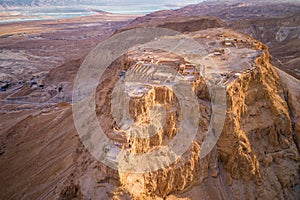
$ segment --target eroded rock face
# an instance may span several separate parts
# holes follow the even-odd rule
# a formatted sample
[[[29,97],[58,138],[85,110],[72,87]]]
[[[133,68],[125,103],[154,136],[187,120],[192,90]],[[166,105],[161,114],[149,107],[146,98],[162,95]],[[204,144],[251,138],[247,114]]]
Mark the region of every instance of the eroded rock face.
[[[299,153],[293,139],[293,129],[287,102],[285,100],[279,77],[275,69],[269,64],[268,57],[268,53],[264,53],[261,58],[256,59],[256,66],[251,72],[241,76],[227,88],[229,108],[226,122],[221,136],[218,143],[218,148],[220,151],[220,157],[223,162],[225,167],[234,179],[242,179],[246,181],[252,180],[256,181],[258,194],[255,198],[278,198],[282,199],[296,195],[292,189],[299,183],[299,175],[298,171],[299,165]]]
[[[141,62],[136,62],[137,52],[131,52],[126,56],[122,58],[122,64],[121,69],[127,70],[126,78],[127,84],[125,90],[127,94],[130,98],[129,103],[129,110],[128,114],[136,126],[128,131],[130,124],[122,123],[119,127],[114,123],[108,123],[113,126],[107,129],[107,135],[121,145],[123,149],[127,149],[130,153],[137,154],[141,154],[146,153],[167,144],[177,134],[182,116],[182,112],[177,98],[171,86],[173,81],[166,81],[160,77],[169,68],[178,71],[180,76],[187,75],[185,70],[189,69],[191,75],[195,76],[189,83],[192,90],[195,94],[199,96],[199,111],[195,107],[195,111],[200,112],[201,116],[199,120],[199,134],[196,139],[200,141],[204,139],[204,133],[208,128],[210,112],[209,92],[204,80],[196,70],[194,65],[192,65],[178,56],[165,52],[157,52],[156,58],[149,59],[147,55],[151,52],[145,51],[138,57],[144,59],[143,64],[148,66],[141,65]],[[200,177],[199,159],[200,147],[197,142],[192,142],[192,144],[185,153],[170,166],[153,172],[145,173],[140,173],[119,171],[120,180],[124,188],[128,191],[136,198],[165,197],[170,193],[183,191],[187,188],[192,186]],[[158,105],[165,110],[165,119],[160,119],[160,113],[156,116],[153,109]],[[155,74],[150,77],[144,77],[144,81],[138,78],[144,75],[136,71],[141,71],[146,74],[150,71]],[[150,136],[145,138],[141,137],[141,133],[149,132]],[[103,80],[98,88],[101,92],[102,84],[109,84]],[[140,135],[135,133],[137,126],[140,131]],[[159,121],[164,121],[163,126],[159,125]],[[106,116],[112,120],[110,114],[106,113]],[[160,65],[161,63],[168,64],[164,66]],[[117,130],[112,133],[108,130]],[[114,80],[110,82],[116,83],[118,81]],[[117,96],[117,100],[122,96]],[[132,68],[132,74],[129,73]],[[98,108],[103,108],[99,105]],[[122,134],[122,139],[119,138]]]
[[[154,172],[144,173],[124,172],[119,170],[119,176],[122,187],[129,192],[134,199],[156,199],[168,197],[171,193],[182,193],[179,197],[188,197],[194,199],[217,198],[284,199],[297,197],[297,188],[299,184],[299,150],[299,120],[298,105],[299,99],[295,83],[289,82],[286,74],[279,75],[269,61],[269,53],[267,47],[247,36],[222,29],[215,29],[195,32],[188,35],[201,43],[201,38],[207,38],[203,41],[208,45],[206,58],[213,59],[220,67],[218,73],[210,68],[209,64],[204,62],[205,67],[203,71],[195,66],[191,73],[196,76],[188,81],[199,100],[199,108],[200,116],[198,133],[188,150],[171,165]],[[131,93],[129,114],[135,123],[147,124],[149,120],[149,110],[156,104],[163,105],[168,111],[177,106],[177,110],[167,114],[166,121],[168,125],[164,130],[153,129],[158,133],[148,139],[142,139],[132,135],[128,137],[125,133],[121,142],[124,148],[135,154],[142,154],[164,145],[171,140],[177,134],[181,113],[178,107],[178,100],[170,88],[164,87],[157,81],[145,94]],[[204,79],[209,77],[215,83],[224,86],[227,94],[226,100],[227,104],[226,118],[222,133],[215,148],[205,157],[200,160],[201,145],[208,129],[211,113],[211,95]],[[184,75],[185,69],[181,70],[181,66],[193,66],[192,62],[169,53],[147,49],[141,52],[136,50],[123,57],[119,70],[129,70],[133,68],[142,70],[152,65],[157,67],[160,62]],[[205,194],[189,193],[189,189],[196,185],[200,192],[205,190]],[[105,83],[112,87],[118,79]],[[116,123],[110,123],[111,127],[106,130],[114,127]],[[216,191],[212,191],[210,187],[217,187]],[[108,132],[112,139],[117,137]],[[108,113],[109,121],[113,120]],[[216,196],[215,192],[223,193]]]

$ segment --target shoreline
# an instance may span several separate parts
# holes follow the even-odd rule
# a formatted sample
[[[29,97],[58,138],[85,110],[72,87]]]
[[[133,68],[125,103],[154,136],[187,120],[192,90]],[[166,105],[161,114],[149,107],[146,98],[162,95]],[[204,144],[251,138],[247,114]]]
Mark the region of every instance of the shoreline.
[[[108,22],[115,22],[131,20],[144,15],[132,15],[105,13],[97,13],[92,15],[86,16],[81,16],[69,18],[53,19],[44,19],[36,20],[22,21],[3,23],[0,22],[0,37],[4,37],[9,36],[21,34],[31,34],[34,32],[36,33],[45,31],[45,25],[47,28],[48,32],[49,31],[53,29],[52,27],[47,27],[47,26],[51,26],[54,24],[58,26],[62,26],[65,24],[75,24],[73,25],[83,24],[96,23],[94,24]]]
[[[109,17],[110,16],[114,18],[117,16],[121,18],[123,17],[128,18],[128,17],[133,18],[143,16],[143,14],[122,14],[106,12],[105,11],[93,9],[93,10],[88,10],[86,15],[65,16],[64,17],[65,13],[61,13],[61,15],[51,16],[46,13],[45,14],[45,15],[36,16],[32,15],[24,15],[12,14],[8,12],[0,12],[0,26],[3,25],[13,24],[17,23],[21,23],[36,22],[51,21],[66,20],[90,17],[94,17],[103,16]],[[88,13],[89,11],[90,13],[89,15]]]

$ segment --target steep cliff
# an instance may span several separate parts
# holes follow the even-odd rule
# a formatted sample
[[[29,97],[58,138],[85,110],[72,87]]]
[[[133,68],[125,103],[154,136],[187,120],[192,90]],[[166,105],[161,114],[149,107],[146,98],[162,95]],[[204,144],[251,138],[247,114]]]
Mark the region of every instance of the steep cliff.
[[[207,55],[220,66],[219,71],[210,70],[208,65],[205,71],[208,77],[214,77],[214,81],[218,84],[224,84],[227,96],[226,100],[227,104],[226,118],[222,133],[216,145],[210,154],[200,160],[199,156],[202,143],[209,125],[211,113],[211,99],[204,78],[194,65],[194,79],[190,83],[193,90],[199,99],[200,117],[198,134],[186,152],[170,166],[153,172],[141,173],[118,171],[123,190],[128,191],[134,199],[147,199],[185,197],[196,199],[218,198],[253,199],[276,199],[296,198],[299,191],[299,152],[297,148],[299,144],[298,109],[297,104],[299,100],[295,87],[288,86],[296,83],[286,83],[287,78],[280,78],[275,68],[269,62],[270,55],[266,46],[248,36],[240,34],[224,29],[214,29],[191,33],[189,36],[200,42],[203,35],[207,38],[204,42],[209,45]],[[180,66],[193,66],[188,61],[181,57],[168,53],[148,49],[141,52],[136,50],[123,57],[119,71],[124,70],[129,74],[130,70],[136,71],[140,70],[139,73],[134,73],[136,79],[154,68],[159,68],[159,63],[163,63],[183,74]],[[135,123],[146,124],[151,121],[150,108],[157,104],[164,105],[169,110],[176,105],[176,95],[170,90],[158,83],[153,85],[140,96],[131,96],[129,112]],[[123,134],[123,139],[118,141],[132,153],[143,154],[167,143],[178,133],[181,113],[177,106],[177,111],[167,115],[166,120],[168,125],[165,130],[155,129],[156,133],[153,137],[145,139],[132,135],[126,138],[127,134]],[[102,88],[112,87],[116,84],[117,79],[106,79],[104,87],[102,82],[98,88],[101,94],[98,98],[103,99]],[[224,50],[222,56],[215,52],[220,45]],[[223,41],[227,42],[229,37],[233,45],[226,45]],[[115,123],[111,122],[108,130],[113,129]],[[234,60],[246,58],[237,64]],[[107,133],[113,139],[117,136]],[[111,114],[106,113],[109,117],[113,122]],[[187,190],[193,186],[198,189]],[[109,89],[108,96],[113,92]],[[173,197],[169,194],[178,194]],[[119,74],[116,69],[115,75]]]

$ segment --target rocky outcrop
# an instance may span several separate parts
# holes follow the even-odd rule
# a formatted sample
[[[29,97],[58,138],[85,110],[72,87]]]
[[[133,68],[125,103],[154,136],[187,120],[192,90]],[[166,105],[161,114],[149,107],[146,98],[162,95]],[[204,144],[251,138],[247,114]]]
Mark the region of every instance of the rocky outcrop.
[[[133,199],[154,199],[165,198],[172,194],[177,194],[184,197],[188,193],[192,199],[206,198],[204,194],[197,196],[190,195],[187,190],[195,186],[206,192],[207,197],[215,198],[256,199],[284,199],[297,197],[299,181],[299,152],[297,148],[299,144],[298,117],[297,105],[298,99],[296,89],[282,80],[275,69],[270,63],[270,57],[267,47],[261,43],[245,36],[219,29],[212,31],[204,32],[213,40],[221,35],[225,37],[237,37],[237,41],[246,41],[247,45],[243,46],[232,47],[230,57],[235,57],[234,48],[241,48],[243,52],[247,48],[257,51],[257,55],[249,59],[250,64],[247,68],[237,67],[233,76],[230,66],[221,75],[211,71],[211,77],[216,77],[215,82],[221,81],[225,82],[227,109],[225,122],[222,133],[215,148],[204,158],[200,159],[201,145],[204,138],[203,134],[208,129],[210,117],[210,96],[204,80],[201,76],[197,76],[197,80],[191,82],[193,90],[199,96],[200,118],[199,125],[200,129],[197,136],[184,154],[170,166],[153,172],[145,173],[139,173],[119,171],[119,177],[123,188],[130,193]],[[151,86],[150,90],[140,97],[135,96],[130,99],[130,115],[136,123],[145,124],[150,121],[149,111],[155,104],[170,105],[166,110],[176,105],[176,96],[171,90],[161,86]],[[155,136],[146,139],[140,138],[136,135],[124,136],[122,141],[130,152],[136,154],[146,153],[157,147],[164,145],[176,134],[181,113],[177,111],[167,116],[166,120],[169,125],[164,131],[157,129]],[[145,65],[159,63],[174,57],[170,54],[154,53],[153,60],[146,51],[142,52],[131,52],[126,56],[122,58],[122,64],[119,70],[123,69],[130,70],[131,68],[143,70],[143,66],[134,59],[143,60]],[[227,185],[214,189],[224,194],[220,196],[213,194],[209,188],[219,184],[222,182]],[[185,63],[184,59],[178,57],[179,64],[191,65],[191,63]],[[201,35],[201,32],[196,32],[190,35]],[[212,58],[218,60],[218,55]],[[143,76],[136,73],[136,77]],[[109,85],[113,83],[104,82]],[[116,124],[110,123],[112,127]]]
[[[242,179],[246,181],[254,180],[258,192],[256,198],[276,198],[283,199],[290,198],[296,195],[295,187],[299,184],[299,176],[298,172],[299,166],[299,153],[296,147],[293,137],[293,129],[288,102],[285,101],[284,94],[280,80],[276,71],[269,63],[269,56],[266,51],[261,58],[256,59],[256,66],[248,73],[243,75],[237,80],[227,87],[229,108],[225,125],[222,134],[218,143],[218,148],[220,151],[220,157],[225,167],[234,179]]]

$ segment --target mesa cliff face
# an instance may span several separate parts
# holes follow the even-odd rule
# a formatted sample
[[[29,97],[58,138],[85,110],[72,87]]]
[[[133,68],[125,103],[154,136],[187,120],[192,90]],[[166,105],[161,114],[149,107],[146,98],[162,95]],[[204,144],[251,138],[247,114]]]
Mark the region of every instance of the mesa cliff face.
[[[205,157],[200,160],[201,144],[205,137],[204,133],[208,130],[211,113],[210,96],[205,81],[195,67],[192,73],[194,79],[188,81],[199,99],[200,117],[198,133],[188,150],[171,165],[154,172],[142,173],[115,171],[118,175],[123,189],[131,194],[133,199],[146,199],[175,198],[173,194],[179,197],[188,197],[194,199],[221,198],[250,199],[277,199],[296,198],[299,191],[299,151],[297,147],[299,143],[298,116],[297,105],[299,98],[294,91],[288,90],[285,82],[288,75],[283,74],[281,78],[275,68],[269,62],[270,55],[266,46],[245,35],[235,33],[224,28],[190,33],[195,40],[203,35],[208,36],[209,40],[222,43],[225,38],[234,38],[233,46],[230,47],[230,54],[225,53],[229,47],[223,44],[225,51],[224,55],[214,54],[214,50],[207,54],[219,64],[225,65],[220,72],[215,72],[207,67],[206,72],[208,77],[215,77],[214,81],[218,84],[225,84],[227,108],[225,122],[222,133],[214,149]],[[134,154],[143,154],[167,143],[177,133],[181,115],[176,95],[170,90],[156,82],[151,88],[136,94],[132,87],[129,112],[135,123],[146,124],[151,120],[149,113],[150,108],[157,104],[163,105],[167,111],[177,106],[177,111],[172,111],[166,115],[167,126],[164,130],[157,128],[154,136],[146,139],[140,138],[136,135],[123,134],[123,139],[119,140],[121,146]],[[121,58],[122,63],[114,73],[116,76],[120,70],[125,70],[129,74],[130,70],[140,71],[134,74],[138,77],[156,67],[158,63],[163,63],[181,73],[193,65],[181,57],[166,53],[145,50],[141,51],[134,51]],[[116,84],[117,78],[100,82],[99,89],[100,94],[104,85],[111,88]],[[239,66],[232,67],[231,59],[242,56],[248,59]],[[106,120],[113,121],[109,113],[106,113]],[[116,135],[107,132],[111,139],[116,139]],[[113,129],[115,123],[111,122],[107,130]],[[221,183],[217,189],[217,194],[211,189]],[[238,54],[238,52],[245,52],[246,56]],[[109,90],[107,94],[111,94],[113,90]],[[123,128],[117,127],[118,132]],[[100,124],[105,117],[101,117]],[[168,62],[171,58],[174,62]],[[98,96],[100,103],[102,98]]]
[[[283,88],[276,70],[269,63],[269,55],[266,51],[262,57],[256,59],[256,66],[250,71],[240,76],[239,80],[234,81],[227,89],[228,93],[228,111],[225,125],[221,136],[218,142],[218,148],[220,152],[220,158],[224,163],[224,167],[230,174],[233,179],[241,179],[247,182],[252,180],[255,186],[252,190],[245,188],[246,194],[253,194],[252,198],[280,199],[291,198],[297,196],[294,189],[299,183],[299,153],[293,137],[293,132],[298,131],[293,128],[288,105],[285,100]],[[235,183],[229,179],[227,184],[231,185]],[[237,199],[243,196],[236,196]]]

